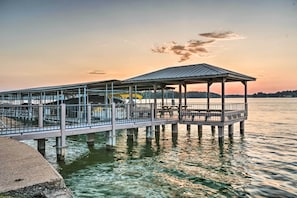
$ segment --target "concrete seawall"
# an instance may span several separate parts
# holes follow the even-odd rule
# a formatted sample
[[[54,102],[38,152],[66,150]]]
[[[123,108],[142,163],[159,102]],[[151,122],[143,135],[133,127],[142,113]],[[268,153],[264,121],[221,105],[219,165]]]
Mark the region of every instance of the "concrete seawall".
[[[72,197],[70,190],[66,187],[63,179],[59,173],[46,161],[40,153],[33,148],[23,143],[7,138],[0,138],[0,196],[23,197],[45,197],[68,198]]]

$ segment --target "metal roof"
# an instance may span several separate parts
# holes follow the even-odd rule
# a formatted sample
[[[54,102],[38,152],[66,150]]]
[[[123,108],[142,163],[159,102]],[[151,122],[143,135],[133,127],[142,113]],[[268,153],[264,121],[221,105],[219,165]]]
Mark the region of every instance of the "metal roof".
[[[47,95],[51,95],[51,94],[55,95],[57,92],[58,91],[64,91],[65,93],[74,91],[78,89],[79,88],[86,88],[90,90],[93,89],[105,89],[106,84],[111,84],[112,82],[115,86],[116,85],[120,84],[120,81],[116,80],[107,80],[105,81],[100,81],[90,82],[71,84],[63,85],[51,86],[41,87],[22,89],[18,90],[6,91],[0,92],[0,95],[17,94],[21,93],[22,94],[26,94],[30,93],[34,94],[34,93],[38,94],[42,92],[47,92]]]
[[[149,73],[141,75],[122,81],[122,83],[127,83],[127,84],[131,83],[135,84],[136,83],[151,83],[172,84],[177,84],[181,82],[190,83],[203,83],[211,81],[212,82],[220,82],[224,78],[227,82],[234,81],[252,81],[256,80],[255,78],[215,66],[203,63],[204,64],[199,64],[180,66],[170,67]]]

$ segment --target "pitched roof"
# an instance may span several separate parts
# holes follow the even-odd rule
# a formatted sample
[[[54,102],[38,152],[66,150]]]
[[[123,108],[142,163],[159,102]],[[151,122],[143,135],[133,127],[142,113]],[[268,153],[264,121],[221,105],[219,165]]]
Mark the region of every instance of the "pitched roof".
[[[149,83],[156,82],[168,84],[172,84],[177,83],[182,81],[185,82],[190,83],[209,82],[207,81],[217,82],[221,81],[222,78],[224,78],[228,81],[252,81],[256,80],[255,78],[242,74],[225,69],[221,68],[211,65],[203,63],[203,64],[186,65],[184,66],[169,67],[156,71],[141,75],[122,81],[122,83]]]

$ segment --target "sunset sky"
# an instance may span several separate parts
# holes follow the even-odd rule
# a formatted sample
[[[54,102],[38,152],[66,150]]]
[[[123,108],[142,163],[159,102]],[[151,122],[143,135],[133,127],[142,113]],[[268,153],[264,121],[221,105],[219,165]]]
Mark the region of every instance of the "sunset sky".
[[[29,0],[0,0],[0,91],[33,87],[115,79],[122,80],[166,67],[199,63],[207,63],[256,77],[258,81],[249,83],[248,93],[262,92],[271,92],[297,89],[297,0],[224,0],[210,1],[184,0],[133,1],[127,0],[119,1],[105,0],[90,1],[72,0],[49,1]],[[230,88],[230,94],[237,91]]]

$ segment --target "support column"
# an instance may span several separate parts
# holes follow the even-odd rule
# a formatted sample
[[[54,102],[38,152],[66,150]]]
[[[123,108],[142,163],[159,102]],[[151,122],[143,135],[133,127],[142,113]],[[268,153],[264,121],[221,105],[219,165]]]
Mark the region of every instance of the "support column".
[[[64,161],[65,157],[66,149],[66,142],[65,129],[66,123],[65,125],[66,119],[66,106],[65,104],[61,104],[60,107],[61,108],[60,127],[61,136],[57,137],[56,138],[56,146],[57,160],[60,161]]]
[[[222,105],[221,109],[222,113],[221,118],[221,122],[224,122],[225,120],[225,114],[224,116],[225,112],[225,79],[222,79],[221,90],[221,104],[222,102],[221,106]]]
[[[134,128],[134,131],[133,129],[135,140],[139,139],[138,138],[138,131],[139,129],[138,128]]]
[[[155,118],[157,114],[157,85],[154,84],[153,89],[154,87],[154,102],[153,111],[154,109],[153,113],[153,117]]]
[[[40,154],[41,153],[44,157],[45,155],[45,148],[46,150],[45,145],[45,141],[47,140],[43,139],[37,139],[37,148]]]
[[[182,114],[181,110],[182,112],[182,86],[183,85],[179,84],[179,100],[178,109],[178,113],[179,115],[178,116],[180,121],[182,119],[181,112]]]
[[[60,137],[56,137],[56,149],[57,161],[64,161],[65,159],[65,154],[66,150],[65,145],[63,145],[64,140],[65,142],[64,138]]]
[[[213,136],[215,136],[215,126],[211,126],[212,137]]]
[[[211,109],[210,108],[210,87],[212,84],[212,82],[208,82],[207,85],[207,110]]]
[[[153,126],[147,126],[146,129],[146,138],[151,139],[155,137],[155,132]]]
[[[186,108],[187,104],[187,85],[185,84],[183,84],[184,88],[184,105]]]
[[[94,147],[95,137],[95,133],[89,133],[91,134],[87,134],[87,142],[88,146],[92,147],[93,145]]]
[[[234,126],[235,125],[232,124],[228,125],[228,134],[229,138],[232,138],[233,136]]]
[[[39,111],[38,116],[38,125],[41,129],[43,126],[43,105],[41,104],[39,104],[38,109],[39,110],[38,113]]]
[[[198,125],[198,135],[199,139],[202,138],[202,125]]]
[[[224,138],[224,126],[218,126],[218,136],[219,140],[220,138]]]
[[[46,142],[45,138],[41,139],[37,139],[37,149],[44,157],[45,155],[45,148],[46,150],[45,144],[45,140]],[[39,106],[38,121],[38,125],[41,129],[43,126],[43,106],[44,105],[40,104],[39,104],[38,108]]]
[[[240,134],[243,135],[244,135],[244,121],[241,121],[240,124]]]
[[[91,118],[92,114],[91,116],[92,110],[92,108],[90,103],[88,103],[87,106],[87,124],[90,125],[91,125]]]
[[[178,133],[178,124],[176,123],[177,124],[172,124],[172,133]]]
[[[189,124],[187,124],[187,132],[189,133],[191,130],[191,125]]]
[[[155,128],[155,132],[160,132],[160,125],[156,125]]]
[[[247,82],[245,81],[241,82],[244,84],[244,96],[245,110],[245,116],[247,119],[248,115],[248,110],[247,95]]]
[[[111,114],[112,113],[111,117],[112,125],[112,130],[107,132],[107,142],[106,144],[108,149],[114,147],[116,144],[116,134],[115,127],[116,119],[115,121],[116,114],[115,107],[115,103],[112,103],[112,110]]]
[[[133,142],[134,140],[134,129],[127,129],[127,141]]]

